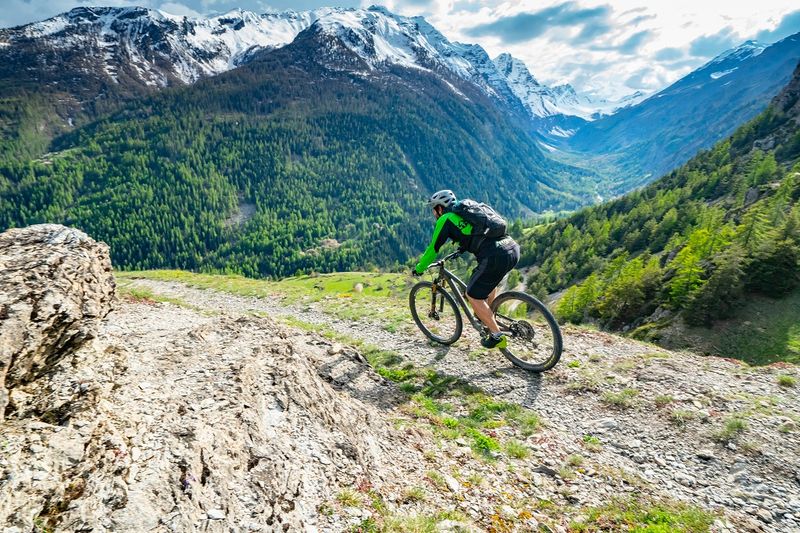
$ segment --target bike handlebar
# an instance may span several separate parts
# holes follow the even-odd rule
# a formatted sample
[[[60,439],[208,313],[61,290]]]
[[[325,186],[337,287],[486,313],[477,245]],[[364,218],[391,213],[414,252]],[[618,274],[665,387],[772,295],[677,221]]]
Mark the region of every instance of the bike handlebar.
[[[454,259],[461,255],[463,252],[462,250],[458,250],[450,254],[439,260],[434,262],[429,265],[428,269],[442,266],[445,262],[449,260]]]

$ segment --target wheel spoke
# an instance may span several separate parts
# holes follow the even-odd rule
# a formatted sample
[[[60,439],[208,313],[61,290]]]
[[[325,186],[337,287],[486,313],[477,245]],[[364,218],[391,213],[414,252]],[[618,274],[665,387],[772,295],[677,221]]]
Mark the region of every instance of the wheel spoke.
[[[515,365],[534,371],[542,371],[550,368],[560,359],[561,349],[561,336],[556,322],[543,304],[526,294],[513,292],[498,296],[493,306],[498,324],[509,337],[508,346],[503,352]]]
[[[447,344],[454,342],[460,337],[462,329],[462,319],[454,300],[440,287],[435,287],[429,282],[421,282],[413,287],[410,296],[409,304],[415,321],[425,335],[437,342]]]

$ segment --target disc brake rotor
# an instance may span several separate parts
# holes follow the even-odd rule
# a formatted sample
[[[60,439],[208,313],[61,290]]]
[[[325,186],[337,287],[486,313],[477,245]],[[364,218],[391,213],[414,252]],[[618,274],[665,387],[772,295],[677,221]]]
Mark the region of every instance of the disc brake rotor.
[[[511,324],[509,328],[515,338],[529,341],[533,341],[535,336],[535,331],[532,325],[526,321],[516,321]]]

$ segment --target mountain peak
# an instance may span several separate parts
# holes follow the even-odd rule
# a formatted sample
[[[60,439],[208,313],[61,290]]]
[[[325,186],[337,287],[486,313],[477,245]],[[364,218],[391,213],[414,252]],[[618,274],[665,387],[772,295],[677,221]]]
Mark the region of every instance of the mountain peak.
[[[720,54],[712,59],[706,66],[719,64],[730,60],[737,61],[742,61],[751,57],[757,56],[766,49],[768,45],[752,40],[747,40],[741,44]]]

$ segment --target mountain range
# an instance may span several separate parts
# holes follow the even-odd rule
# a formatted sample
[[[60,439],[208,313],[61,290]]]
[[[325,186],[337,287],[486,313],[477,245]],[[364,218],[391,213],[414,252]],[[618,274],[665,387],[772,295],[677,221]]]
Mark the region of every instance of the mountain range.
[[[572,216],[534,229],[522,240],[522,265],[535,266],[528,280],[530,289],[543,295],[564,290],[557,307],[562,319],[577,322],[592,321],[608,329],[622,330],[649,341],[727,356],[759,364],[784,360],[800,362],[800,236],[800,64],[790,81],[759,116],[741,126],[729,137],[648,186],[613,201],[581,210]]]
[[[48,116],[67,111],[77,127],[45,144],[50,153],[20,158],[18,154],[37,150],[36,142],[22,145],[39,131],[17,137],[19,149],[0,159],[0,225],[13,226],[60,219],[109,242],[116,265],[131,268],[151,268],[164,265],[231,270],[252,275],[283,276],[301,271],[345,269],[368,265],[389,266],[408,259],[428,235],[429,213],[421,201],[433,190],[459,184],[459,193],[490,201],[509,215],[522,217],[550,209],[573,209],[592,199],[595,175],[545,158],[523,125],[523,113],[513,113],[503,102],[514,95],[491,87],[499,79],[491,59],[479,47],[451,44],[431,28],[376,8],[367,10],[332,9],[302,30],[285,46],[257,50],[242,46],[239,55],[226,45],[225,61],[214,62],[197,47],[177,46],[178,39],[168,32],[144,31],[139,26],[152,18],[146,10],[116,9],[89,23],[93,40],[109,27],[118,34],[134,35],[114,55],[52,53],[63,60],[58,69],[28,71],[28,88],[47,87],[31,100],[5,72],[6,86],[18,88],[5,109],[45,117],[52,102],[68,102]],[[216,65],[242,64],[215,75],[203,75],[187,86],[169,66],[188,53]],[[150,65],[161,65],[165,90],[148,84],[144,66],[122,68],[123,60],[134,55],[131,42],[154,50]],[[28,27],[4,35],[12,57],[36,56]],[[72,27],[45,34],[64,43]],[[75,69],[76,58],[94,62],[94,68]],[[107,110],[99,114],[92,103],[102,100]],[[176,30],[188,40],[193,30]],[[107,74],[114,59],[116,79]],[[96,40],[83,44],[88,49],[98,46]],[[73,80],[76,69],[84,78]]]
[[[335,8],[261,15],[239,10],[199,20],[142,8],[83,8],[37,23],[0,31],[0,225],[11,226],[41,221],[69,222],[112,244],[115,263],[130,267],[174,266],[234,270],[257,276],[404,262],[426,237],[426,219],[419,216],[418,199],[445,186],[494,204],[512,218],[548,211],[571,210],[653,180],[655,169],[668,169],[763,108],[797,60],[797,36],[768,47],[750,43],[718,58],[654,96],[635,94],[618,102],[596,101],[565,85],[550,87],[540,84],[523,63],[506,53],[492,59],[481,46],[450,41],[421,17],[400,17],[381,7],[362,9]]]
[[[471,82],[509,111],[534,119],[577,118],[583,122],[632,104],[645,96],[638,92],[619,102],[609,102],[580,95],[568,84],[551,88],[538,83],[521,61],[505,53],[492,60],[481,46],[449,41],[421,17],[408,18],[395,15],[384,8],[374,6],[365,10],[326,8],[309,11],[258,15],[241,9],[205,19],[192,19],[143,8],[78,8],[44,21],[0,31],[1,79],[14,79],[15,85],[40,90],[44,86],[55,91],[66,91],[74,101],[60,112],[67,126],[73,124],[87,107],[107,111],[114,100],[146,93],[153,89],[193,83],[202,78],[219,74],[253,60],[259,53],[284,46],[313,25],[344,37],[345,46],[371,65],[389,64],[433,71],[444,71]]]
[[[687,161],[699,151],[732,134],[738,126],[755,117],[790,80],[794,69],[800,60],[800,34],[795,34],[769,46],[750,41],[720,55],[676,82],[639,103],[580,127],[568,138],[551,136],[545,141],[573,155],[572,161],[588,161],[594,168],[605,167],[604,175],[612,175],[610,186],[618,194],[650,182]]]

